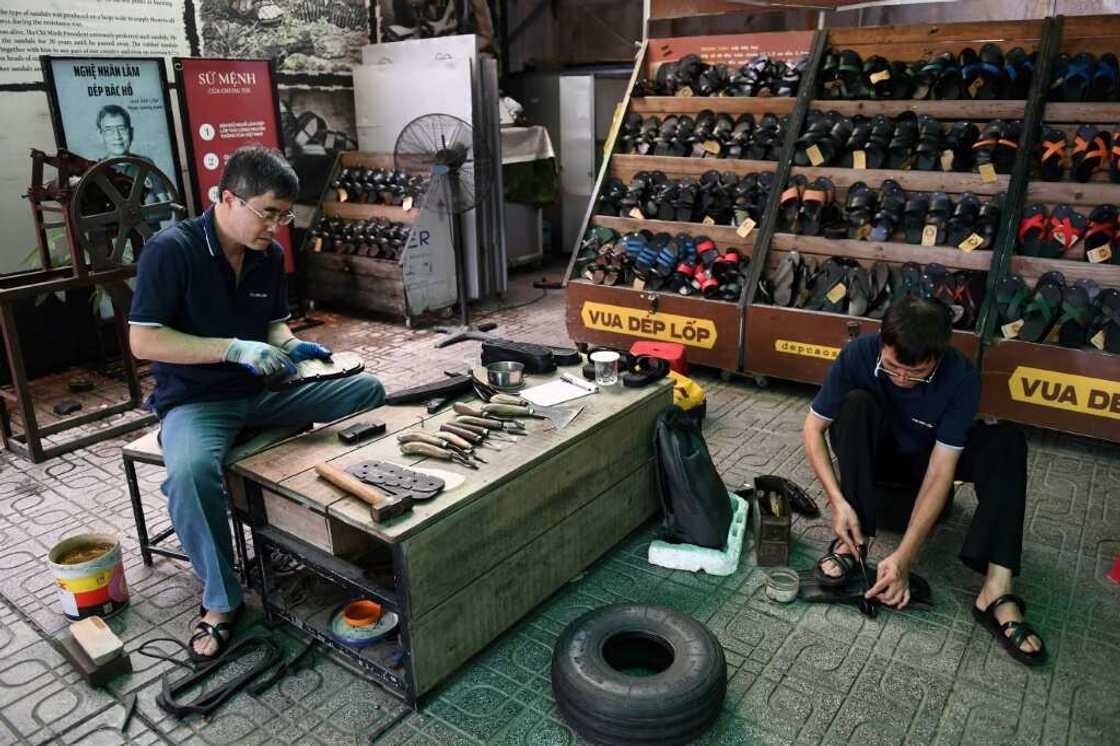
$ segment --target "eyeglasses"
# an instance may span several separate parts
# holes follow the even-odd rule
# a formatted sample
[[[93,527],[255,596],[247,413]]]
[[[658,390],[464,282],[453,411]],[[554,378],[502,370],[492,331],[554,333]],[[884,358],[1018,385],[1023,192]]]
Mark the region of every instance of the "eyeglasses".
[[[108,134],[127,135],[130,131],[130,127],[126,125],[118,125],[114,126],[106,126],[100,127],[100,131],[104,134]]]
[[[915,377],[887,368],[882,365],[882,355],[880,354],[877,359],[873,375],[877,377],[880,372],[884,373],[895,379],[910,382],[927,384],[931,382],[939,366],[940,360],[926,377]]]
[[[234,195],[239,199],[239,201],[261,220],[266,223],[274,223],[278,225],[285,226],[290,224],[296,219],[294,214],[290,209],[282,213],[274,211],[269,211],[261,212],[248,203],[248,201],[238,195]]]

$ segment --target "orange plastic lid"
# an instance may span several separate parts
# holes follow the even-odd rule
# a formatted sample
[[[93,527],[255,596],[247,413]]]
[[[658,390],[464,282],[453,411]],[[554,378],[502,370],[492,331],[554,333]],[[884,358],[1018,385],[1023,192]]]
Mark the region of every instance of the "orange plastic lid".
[[[352,627],[363,627],[376,623],[382,615],[382,609],[379,603],[363,599],[352,602],[343,609],[343,620]]]

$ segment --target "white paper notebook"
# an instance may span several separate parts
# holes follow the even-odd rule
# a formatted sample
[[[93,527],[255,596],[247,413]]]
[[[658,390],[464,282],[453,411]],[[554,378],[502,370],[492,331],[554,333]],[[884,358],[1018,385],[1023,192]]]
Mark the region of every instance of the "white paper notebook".
[[[547,383],[525,389],[518,394],[532,404],[544,407],[553,406],[577,399],[595,393],[592,390],[569,383],[561,379],[557,379]]]

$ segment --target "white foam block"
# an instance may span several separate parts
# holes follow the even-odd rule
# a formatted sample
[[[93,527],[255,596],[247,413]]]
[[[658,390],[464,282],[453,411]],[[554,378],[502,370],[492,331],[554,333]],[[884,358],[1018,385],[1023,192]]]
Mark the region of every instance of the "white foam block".
[[[738,567],[743,547],[750,506],[745,500],[735,495],[729,495],[733,508],[733,513],[726,544],[723,549],[717,549],[686,544],[674,544],[657,540],[652,542],[649,548],[647,557],[650,564],[693,572],[703,571],[710,575],[725,576],[734,573]]]
[[[123,650],[123,643],[99,616],[91,616],[70,624],[70,632],[95,665],[100,665],[111,660],[119,655]]]

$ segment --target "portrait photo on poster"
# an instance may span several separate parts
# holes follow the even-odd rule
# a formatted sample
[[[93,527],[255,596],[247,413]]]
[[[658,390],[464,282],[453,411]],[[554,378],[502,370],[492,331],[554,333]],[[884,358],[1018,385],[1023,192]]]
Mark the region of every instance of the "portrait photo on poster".
[[[171,184],[180,196],[183,192],[178,154],[175,148],[169,99],[166,86],[166,67],[162,58],[121,58],[42,56],[41,60],[57,145],[87,159],[96,161],[123,156],[134,156],[151,162],[171,180]],[[167,191],[161,180],[148,180],[153,193],[146,196],[145,202],[164,201]]]

